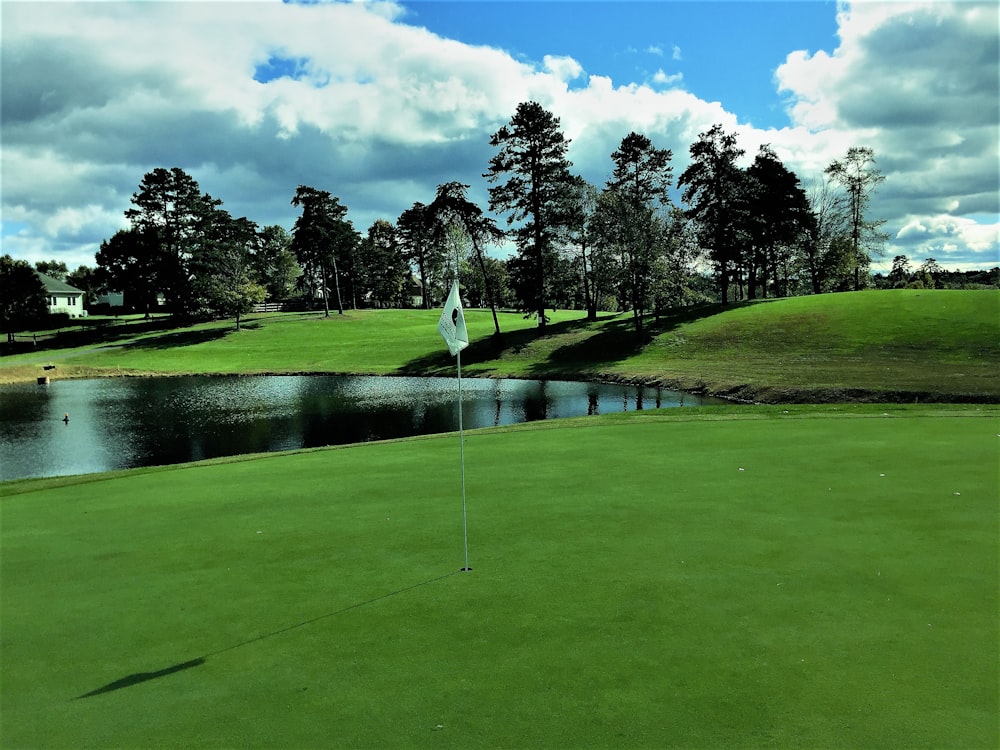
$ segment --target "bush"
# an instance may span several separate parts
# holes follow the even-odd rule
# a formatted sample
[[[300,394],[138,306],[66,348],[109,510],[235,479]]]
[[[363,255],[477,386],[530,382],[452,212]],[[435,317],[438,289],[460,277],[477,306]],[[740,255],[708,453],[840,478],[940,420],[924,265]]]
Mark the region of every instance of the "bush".
[[[50,313],[43,319],[38,324],[47,328],[62,328],[70,325],[71,318],[69,313],[63,312],[59,312],[57,313]]]

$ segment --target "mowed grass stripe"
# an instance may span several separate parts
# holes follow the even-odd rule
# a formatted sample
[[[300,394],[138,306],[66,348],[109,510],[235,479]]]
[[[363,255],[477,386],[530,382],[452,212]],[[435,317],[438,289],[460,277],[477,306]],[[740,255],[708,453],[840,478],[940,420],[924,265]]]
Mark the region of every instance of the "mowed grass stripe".
[[[23,492],[3,499],[3,746],[8,747],[266,746],[275,747],[989,747],[997,741],[997,415],[988,412],[847,419],[810,412],[806,418],[703,419],[615,418],[467,435],[466,452],[472,573],[463,574],[456,437],[450,436],[185,467]],[[205,663],[82,700],[76,698],[133,674],[153,673],[206,656]]]

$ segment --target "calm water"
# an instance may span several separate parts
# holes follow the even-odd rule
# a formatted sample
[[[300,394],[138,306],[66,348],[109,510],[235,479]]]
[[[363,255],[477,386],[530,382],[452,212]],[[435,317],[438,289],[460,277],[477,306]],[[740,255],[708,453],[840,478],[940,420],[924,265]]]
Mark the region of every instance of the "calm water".
[[[141,466],[179,463],[213,457],[367,441],[458,430],[456,379],[445,378],[301,376],[98,379],[55,381],[46,386],[27,384],[0,387],[0,480],[99,472]],[[463,422],[467,429],[563,417],[722,402],[658,388],[560,381],[463,379]]]

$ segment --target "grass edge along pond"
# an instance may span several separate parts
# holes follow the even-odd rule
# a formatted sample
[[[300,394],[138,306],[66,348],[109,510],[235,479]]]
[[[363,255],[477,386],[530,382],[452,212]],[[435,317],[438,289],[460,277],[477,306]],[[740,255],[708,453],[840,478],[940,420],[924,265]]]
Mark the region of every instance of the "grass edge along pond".
[[[471,432],[466,445],[472,573],[457,573],[462,561],[456,436],[448,435],[84,477],[10,483],[2,503],[3,746],[8,747],[603,747],[995,747],[997,743],[997,499],[998,411],[993,407],[741,407],[624,414]]]
[[[598,322],[587,322],[581,312],[558,311],[544,332],[516,313],[501,313],[502,339],[493,338],[489,311],[467,310],[472,345],[463,353],[463,373],[470,376],[624,380],[745,400],[776,403],[870,401],[1000,402],[1000,291],[894,290],[836,294],[762,301],[733,306],[678,310],[649,324],[650,336],[636,340],[629,315],[604,315]],[[455,369],[435,330],[438,311],[432,310],[354,311],[325,320],[314,313],[264,315],[251,319],[240,332],[222,321],[108,342],[110,349],[71,348],[10,356],[0,359],[0,381],[34,380],[46,362],[56,365],[52,377],[90,377],[127,374],[247,374],[310,373],[452,375]]]

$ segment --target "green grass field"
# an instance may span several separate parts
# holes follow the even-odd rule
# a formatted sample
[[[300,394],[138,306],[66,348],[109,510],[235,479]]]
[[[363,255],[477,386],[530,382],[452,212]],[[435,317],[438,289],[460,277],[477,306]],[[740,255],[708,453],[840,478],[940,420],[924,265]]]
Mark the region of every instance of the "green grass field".
[[[559,311],[543,333],[516,313],[501,313],[502,341],[492,339],[493,321],[488,311],[466,311],[473,343],[463,354],[463,371],[469,375],[639,380],[749,400],[777,402],[840,402],[849,400],[920,401],[1000,401],[1000,291],[897,290],[840,294],[763,301],[722,310],[716,307],[682,310],[650,325],[651,336],[638,342],[632,333],[630,315],[607,315],[589,324],[580,312]],[[0,382],[35,379],[44,361],[56,363],[55,377],[156,373],[291,373],[451,374],[455,368],[436,331],[438,310],[355,311],[325,319],[315,313],[266,315],[250,319],[243,330],[235,331],[231,321],[202,324],[184,329],[121,339],[109,350],[63,349],[5,357],[0,363]]]
[[[732,407],[635,413],[468,433],[466,447],[471,574],[457,572],[463,561],[457,437],[453,435],[92,476],[5,483],[2,502],[2,675],[0,743],[4,748],[278,747],[283,748],[996,748],[998,741],[997,407],[846,406]]]

